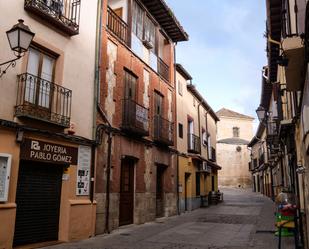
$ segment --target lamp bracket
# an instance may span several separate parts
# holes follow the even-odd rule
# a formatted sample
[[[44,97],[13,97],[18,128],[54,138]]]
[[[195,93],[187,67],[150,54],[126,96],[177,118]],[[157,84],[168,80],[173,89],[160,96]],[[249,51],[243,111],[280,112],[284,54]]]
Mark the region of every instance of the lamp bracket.
[[[16,65],[16,61],[22,57],[24,55],[19,54],[15,56],[17,57],[15,58],[0,64],[0,78],[6,73],[7,69],[12,66],[14,68]],[[1,68],[1,66],[5,66],[3,65],[7,65],[3,71]]]

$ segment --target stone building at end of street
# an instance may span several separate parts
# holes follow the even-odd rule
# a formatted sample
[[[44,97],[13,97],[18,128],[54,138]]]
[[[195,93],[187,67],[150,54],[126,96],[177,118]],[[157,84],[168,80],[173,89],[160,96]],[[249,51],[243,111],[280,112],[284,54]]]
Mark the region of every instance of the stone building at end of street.
[[[222,108],[216,113],[220,120],[217,126],[217,158],[218,164],[222,166],[222,169],[219,173],[219,186],[232,187],[237,187],[246,188],[251,186],[251,175],[248,168],[248,163],[250,160],[250,152],[247,147],[247,146],[253,135],[253,122],[254,118],[246,115],[235,112],[226,108]]]

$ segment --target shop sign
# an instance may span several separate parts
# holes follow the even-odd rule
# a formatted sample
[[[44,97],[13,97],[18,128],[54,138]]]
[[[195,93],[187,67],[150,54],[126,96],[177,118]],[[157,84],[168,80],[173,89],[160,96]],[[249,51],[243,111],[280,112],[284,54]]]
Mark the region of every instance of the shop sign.
[[[77,155],[78,151],[77,148],[56,144],[42,141],[33,139],[25,139],[21,145],[21,159],[52,163],[56,164],[77,165]]]
[[[90,181],[90,176],[91,156],[91,147],[87,146],[79,146],[78,153],[77,177],[76,194],[77,195],[89,195]]]

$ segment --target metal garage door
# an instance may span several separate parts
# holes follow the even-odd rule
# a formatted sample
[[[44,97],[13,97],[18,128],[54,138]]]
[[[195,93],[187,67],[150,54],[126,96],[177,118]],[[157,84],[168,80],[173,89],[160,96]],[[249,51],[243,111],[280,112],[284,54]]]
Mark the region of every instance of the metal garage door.
[[[61,166],[29,161],[25,161],[20,163],[16,200],[17,208],[14,239],[14,246],[18,245],[34,243],[54,240],[58,240],[59,214],[61,190],[62,176],[63,169]]]

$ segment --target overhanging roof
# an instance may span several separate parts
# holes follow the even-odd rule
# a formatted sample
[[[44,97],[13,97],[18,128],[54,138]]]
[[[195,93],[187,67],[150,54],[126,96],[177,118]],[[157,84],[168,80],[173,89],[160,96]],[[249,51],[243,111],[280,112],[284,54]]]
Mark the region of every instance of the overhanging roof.
[[[173,42],[186,41],[190,38],[178,21],[172,11],[167,5],[164,0],[140,0],[145,6],[148,10],[161,26],[167,34],[172,40]]]
[[[265,129],[265,126],[261,123],[259,123],[259,125],[257,129],[256,134],[249,143],[247,147],[253,147],[256,143],[260,141],[262,136]]]
[[[281,29],[282,7],[282,0],[268,0],[266,1],[267,13],[267,35],[271,37],[271,39],[272,39],[279,42],[281,41]],[[277,62],[280,50],[279,46],[276,44],[269,42],[267,44],[268,58],[269,72],[269,76],[270,82],[276,82],[277,78]]]
[[[203,106],[209,113],[214,119],[216,121],[220,121],[220,120],[216,114],[207,102],[199,92],[193,84],[188,84],[187,87],[188,90],[201,102]]]
[[[219,140],[218,139],[217,143],[221,143],[235,145],[246,145],[250,142],[248,141],[243,139],[237,138],[227,138]]]
[[[265,79],[266,78],[262,75],[261,91],[261,95],[260,106],[264,107],[265,110],[268,110],[272,94],[272,90],[273,88],[272,83]],[[265,75],[266,73],[267,75],[268,70],[267,66],[262,69],[266,71]]]
[[[178,73],[179,72],[186,80],[192,80],[192,77],[182,65],[177,63],[176,65],[176,69]]]

